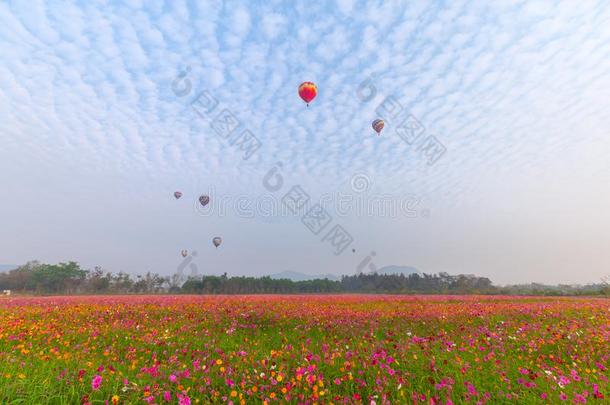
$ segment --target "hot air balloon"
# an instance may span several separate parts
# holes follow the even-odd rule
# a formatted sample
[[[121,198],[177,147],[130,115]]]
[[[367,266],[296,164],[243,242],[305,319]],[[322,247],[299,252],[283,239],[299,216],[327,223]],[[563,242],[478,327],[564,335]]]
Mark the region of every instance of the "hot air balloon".
[[[222,241],[222,238],[220,237],[214,237],[212,241],[215,247],[217,248],[221,245]]]
[[[181,253],[182,257],[186,257],[188,255],[188,251],[186,250],[182,250]]]
[[[307,104],[307,105],[316,97],[317,93],[317,86],[312,82],[304,82],[299,86],[298,91],[299,95]]]
[[[177,199],[181,198],[182,194],[180,191],[176,191],[175,193],[174,191],[174,197]]]
[[[376,119],[372,122],[372,126],[373,128],[378,134],[378,136],[384,127],[384,121],[380,119]]]
[[[210,200],[209,196],[205,195],[201,195],[199,198],[199,201],[201,205],[205,207],[209,202]]]

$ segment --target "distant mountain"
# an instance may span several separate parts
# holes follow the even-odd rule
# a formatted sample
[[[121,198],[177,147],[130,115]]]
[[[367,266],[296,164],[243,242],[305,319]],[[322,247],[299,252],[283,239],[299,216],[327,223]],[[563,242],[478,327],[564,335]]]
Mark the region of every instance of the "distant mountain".
[[[14,269],[18,267],[18,265],[2,264],[0,264],[0,272],[3,272],[8,271]]]
[[[289,279],[293,281],[304,281],[309,280],[320,279],[339,280],[340,277],[330,274],[322,274],[312,275],[291,271],[284,271],[279,273],[271,275],[269,276],[273,279]]]
[[[378,269],[377,272],[379,274],[389,274],[387,275],[395,274],[399,275],[402,274],[407,275],[417,273],[419,273],[418,269],[414,267],[408,266],[403,266],[389,265]]]
[[[302,281],[318,279],[328,279],[333,281],[337,281],[341,280],[341,276],[330,274],[317,274],[313,275],[301,273],[293,271],[284,271],[276,274],[270,275],[271,279],[289,279],[293,281]],[[409,266],[401,266],[391,265],[382,267],[377,270],[377,274],[395,274],[397,275],[404,274],[405,276],[410,274],[419,273],[417,268]]]

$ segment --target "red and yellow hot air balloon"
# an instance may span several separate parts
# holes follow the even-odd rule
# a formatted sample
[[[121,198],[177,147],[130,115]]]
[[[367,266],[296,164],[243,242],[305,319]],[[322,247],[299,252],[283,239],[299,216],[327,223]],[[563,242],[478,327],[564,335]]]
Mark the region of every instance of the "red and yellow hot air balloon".
[[[317,86],[312,82],[304,82],[299,86],[298,91],[299,95],[307,104],[307,105],[316,97],[317,93]]]
[[[372,126],[373,128],[378,134],[378,136],[384,127],[384,121],[380,119],[376,119],[372,122]]]

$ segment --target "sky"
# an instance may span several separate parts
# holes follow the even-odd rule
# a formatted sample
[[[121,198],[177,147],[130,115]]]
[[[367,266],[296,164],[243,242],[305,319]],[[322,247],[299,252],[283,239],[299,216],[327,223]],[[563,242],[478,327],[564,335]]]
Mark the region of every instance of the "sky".
[[[610,273],[610,2],[606,1],[275,1],[119,1],[46,2],[32,1],[0,2],[0,263],[19,264],[33,259],[51,263],[75,260],[85,267],[142,274],[147,271],[168,275],[181,271],[203,274],[259,275],[290,271],[312,274],[352,274],[389,265],[414,266],[422,272],[468,273],[488,277],[497,284],[525,282],[568,283],[598,282]],[[299,84],[306,81],[316,82],[319,94],[307,107],[297,94]],[[370,125],[379,117],[386,125],[379,136]],[[197,197],[209,194],[210,204],[202,208]],[[221,235],[224,243],[216,250],[210,240]]]

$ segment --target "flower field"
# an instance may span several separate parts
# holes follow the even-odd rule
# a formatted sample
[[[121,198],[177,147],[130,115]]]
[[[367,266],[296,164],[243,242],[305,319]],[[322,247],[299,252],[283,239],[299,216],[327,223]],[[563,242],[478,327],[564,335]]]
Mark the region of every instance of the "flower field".
[[[288,403],[357,403],[372,404],[401,403],[447,404],[470,403],[608,403],[610,355],[610,299],[570,298],[451,296],[139,296],[0,298],[0,403],[89,403],[93,404],[136,403],[175,404],[212,403],[255,404]]]

